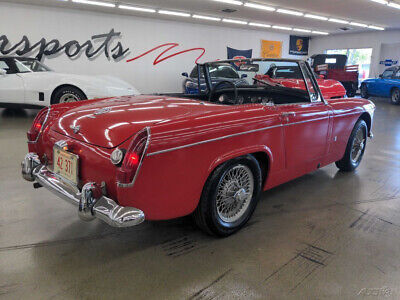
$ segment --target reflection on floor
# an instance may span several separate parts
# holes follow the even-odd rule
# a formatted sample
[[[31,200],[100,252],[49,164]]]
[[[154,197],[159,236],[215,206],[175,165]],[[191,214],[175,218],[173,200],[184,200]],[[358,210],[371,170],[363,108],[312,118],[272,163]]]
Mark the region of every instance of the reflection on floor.
[[[73,207],[57,199],[44,189],[33,190],[31,184],[21,180],[19,163],[26,152],[26,133],[37,111],[0,110],[0,297],[6,299],[33,298],[37,299],[118,298],[143,299],[238,299],[284,299],[349,299],[372,295],[400,299],[400,106],[392,106],[388,100],[378,99],[374,133],[376,138],[369,144],[362,166],[355,174],[342,174],[332,165],[265,193],[251,221],[240,233],[225,239],[216,239],[205,235],[193,227],[189,218],[165,222],[145,223],[137,227],[123,230],[112,229],[97,221],[87,224],[79,220]]]

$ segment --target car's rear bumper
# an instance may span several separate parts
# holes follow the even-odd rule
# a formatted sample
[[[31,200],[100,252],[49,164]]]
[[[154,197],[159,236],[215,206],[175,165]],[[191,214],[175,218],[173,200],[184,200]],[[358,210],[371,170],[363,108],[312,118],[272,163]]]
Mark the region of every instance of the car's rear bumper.
[[[63,179],[55,174],[40,162],[38,155],[34,153],[28,153],[23,160],[21,165],[23,178],[28,181],[35,182],[51,191],[56,195],[68,202],[78,206],[78,213],[81,219],[86,221],[90,221],[96,218],[100,219],[113,227],[128,227],[137,225],[141,223],[145,220],[145,215],[141,210],[134,208],[121,206],[111,199],[103,195],[95,199],[95,183],[86,183],[81,190],[75,185]]]

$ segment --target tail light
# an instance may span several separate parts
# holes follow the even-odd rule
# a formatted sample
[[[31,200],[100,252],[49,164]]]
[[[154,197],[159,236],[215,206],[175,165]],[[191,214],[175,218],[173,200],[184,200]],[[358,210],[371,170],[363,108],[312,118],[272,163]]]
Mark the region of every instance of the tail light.
[[[44,129],[46,124],[48,115],[51,109],[47,108],[43,108],[38,114],[34,120],[34,121],[30,129],[27,134],[28,140],[31,142],[36,142]]]
[[[147,151],[148,146],[150,141],[150,128],[146,127],[137,134],[133,139],[129,147],[126,152],[121,167],[117,171],[116,175],[118,184],[120,186],[126,187],[133,186],[142,163]]]

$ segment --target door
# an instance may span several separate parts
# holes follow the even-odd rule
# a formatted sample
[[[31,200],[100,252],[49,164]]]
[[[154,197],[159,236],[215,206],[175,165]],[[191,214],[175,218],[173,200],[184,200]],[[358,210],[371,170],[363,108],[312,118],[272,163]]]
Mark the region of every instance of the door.
[[[286,169],[291,173],[293,178],[317,169],[323,164],[328,152],[328,142],[329,136],[330,120],[332,113],[330,106],[325,103],[313,77],[309,69],[305,64],[301,64],[302,69],[310,96],[310,102],[284,105],[279,106],[284,129],[285,159]]]
[[[22,104],[25,102],[24,89],[24,83],[23,79],[19,76],[13,67],[11,62],[7,59],[0,59],[0,68],[6,71],[7,73],[3,75],[0,74],[0,103],[9,103]]]
[[[377,78],[375,82],[372,87],[371,94],[378,96],[388,96],[388,92],[390,89],[390,83],[394,75],[396,69],[395,68],[391,68],[386,70],[385,70],[380,78]]]

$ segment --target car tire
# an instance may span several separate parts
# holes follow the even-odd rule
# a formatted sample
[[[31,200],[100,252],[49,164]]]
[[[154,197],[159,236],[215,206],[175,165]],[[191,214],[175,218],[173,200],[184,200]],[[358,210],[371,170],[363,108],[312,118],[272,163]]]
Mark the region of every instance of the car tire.
[[[258,161],[251,155],[246,155],[228,161],[217,167],[209,177],[204,187],[200,201],[193,215],[195,222],[199,228],[209,234],[221,237],[226,237],[240,230],[248,221],[252,215],[257,205],[260,195],[262,187],[262,173]]]
[[[71,86],[67,86],[57,89],[53,95],[52,99],[51,104],[64,103],[75,102],[87,99],[86,95],[79,89],[75,87]]]
[[[346,95],[347,93],[348,98],[354,98],[356,95],[356,90],[357,90],[354,84],[351,84],[350,88],[348,89]]]
[[[368,129],[367,125],[365,121],[360,119],[357,122],[351,134],[346,148],[345,153],[342,159],[336,162],[336,165],[341,171],[348,172],[354,171],[360,164],[364,154],[365,153],[367,137],[368,133]]]
[[[360,89],[361,93],[361,97],[365,99],[368,99],[368,97],[369,99],[368,88],[366,84],[362,84]]]
[[[391,103],[395,105],[399,105],[400,103],[400,89],[396,88],[395,87],[392,91],[391,96]]]

